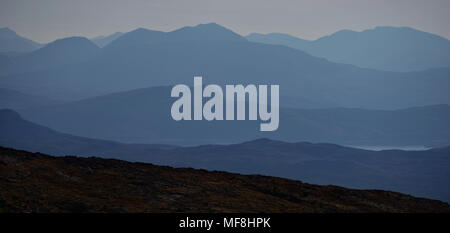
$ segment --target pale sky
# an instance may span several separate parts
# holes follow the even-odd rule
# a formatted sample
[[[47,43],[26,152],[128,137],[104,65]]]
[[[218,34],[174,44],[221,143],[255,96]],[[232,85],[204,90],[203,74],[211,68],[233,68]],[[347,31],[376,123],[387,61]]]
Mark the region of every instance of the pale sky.
[[[91,37],[110,34],[119,31],[126,32],[141,27],[158,30],[169,31],[185,26],[191,26],[203,23],[216,22],[242,35],[254,32],[266,33],[273,32],[287,33],[305,39],[315,39],[342,29],[349,29],[359,31],[377,26],[406,26],[440,35],[450,39],[450,0],[269,0],[134,0],[0,0],[0,27],[8,27],[26,37],[42,43],[50,42],[56,39],[75,35],[80,36]]]

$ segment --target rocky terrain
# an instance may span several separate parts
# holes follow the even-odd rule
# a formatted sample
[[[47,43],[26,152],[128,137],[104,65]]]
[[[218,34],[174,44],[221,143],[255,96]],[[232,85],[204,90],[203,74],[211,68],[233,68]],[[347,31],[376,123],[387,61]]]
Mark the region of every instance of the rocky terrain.
[[[188,168],[174,168],[142,163],[132,163],[114,159],[84,158],[72,156],[54,157],[38,153],[33,153],[0,147],[0,212],[124,212],[225,212],[229,213],[256,212],[274,213],[279,212],[318,212],[322,213],[343,212],[450,212],[450,206],[444,202],[420,198],[393,192],[374,190],[356,190],[333,186],[319,186],[286,179],[256,175],[243,175],[223,172],[200,170]]]

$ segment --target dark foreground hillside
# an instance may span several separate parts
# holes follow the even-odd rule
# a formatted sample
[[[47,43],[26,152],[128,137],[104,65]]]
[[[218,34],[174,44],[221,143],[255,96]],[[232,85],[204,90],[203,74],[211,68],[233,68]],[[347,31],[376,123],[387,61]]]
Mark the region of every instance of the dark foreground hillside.
[[[141,163],[133,163],[110,159],[69,157],[55,157],[0,147],[0,212],[450,212],[450,206],[443,202],[419,198],[393,192],[370,190],[355,190],[332,186],[324,186],[312,185],[286,179],[254,175],[244,175],[222,172],[167,167]]]

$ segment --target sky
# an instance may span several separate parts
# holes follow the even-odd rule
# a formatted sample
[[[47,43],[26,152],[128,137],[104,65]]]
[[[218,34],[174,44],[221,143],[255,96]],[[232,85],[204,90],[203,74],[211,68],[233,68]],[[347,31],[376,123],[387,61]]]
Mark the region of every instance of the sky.
[[[185,26],[191,26],[203,23],[215,22],[232,30],[242,35],[246,35],[252,32],[267,33],[274,32],[287,33],[305,39],[315,39],[335,32],[342,29],[349,29],[359,31],[377,26],[407,26],[420,30],[437,34],[446,38],[450,39],[450,0],[269,0],[126,0],[0,0],[0,27],[8,27],[21,35],[42,43],[46,43],[56,39],[71,36],[84,36],[89,38],[101,35],[107,35],[118,31],[127,32],[140,27],[164,31],[170,31]]]

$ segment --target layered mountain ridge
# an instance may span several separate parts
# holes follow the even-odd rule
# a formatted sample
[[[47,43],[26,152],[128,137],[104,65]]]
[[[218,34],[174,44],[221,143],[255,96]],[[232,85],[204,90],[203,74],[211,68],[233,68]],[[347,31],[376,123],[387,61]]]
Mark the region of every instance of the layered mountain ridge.
[[[359,32],[351,30],[341,30],[330,35],[311,41],[280,33],[273,33],[265,34],[253,33],[245,37],[251,41],[272,44],[284,45],[307,52],[318,57],[322,57],[334,62],[356,65],[360,67],[392,71],[400,71],[404,72],[424,70],[434,68],[450,66],[450,41],[440,36],[406,27],[384,27],[377,27]]]
[[[350,107],[359,107],[373,109],[394,109],[433,104],[450,104],[450,98],[448,89],[450,68],[439,68],[414,72],[389,72],[358,68],[354,66],[335,63],[312,56],[304,52],[283,46],[254,43],[249,41],[228,29],[216,24],[205,24],[192,27],[186,27],[170,32],[164,32],[141,29],[126,33],[101,49],[92,49],[93,53],[86,51],[87,59],[79,59],[74,62],[70,61],[50,64],[33,71],[26,68],[16,70],[25,72],[11,74],[2,69],[5,74],[0,80],[0,84],[6,88],[29,94],[63,100],[74,100],[144,87],[181,84],[191,84],[193,76],[200,75],[204,77],[205,83],[230,84],[279,84],[282,95],[294,99],[305,99],[314,103],[321,103],[327,107],[332,102],[335,106]],[[5,59],[4,67],[15,67],[10,64],[19,64],[20,57]],[[48,58],[42,57],[44,61]]]
[[[59,132],[23,119],[15,112],[11,110],[0,110],[0,146],[9,147],[59,156],[66,155],[94,156],[106,158],[113,158],[135,162],[143,162],[176,167],[189,167],[203,169],[233,172],[245,174],[258,174],[281,177],[304,181],[310,183],[326,185],[330,184],[359,189],[378,189],[395,191],[446,201],[450,200],[449,178],[450,166],[450,147],[445,147],[421,151],[388,150],[380,151],[371,151],[347,147],[326,143],[319,143],[299,142],[291,143],[266,139],[261,139],[225,145],[206,145],[191,147],[182,147],[165,145],[145,144],[127,144],[110,141],[75,136]]]

